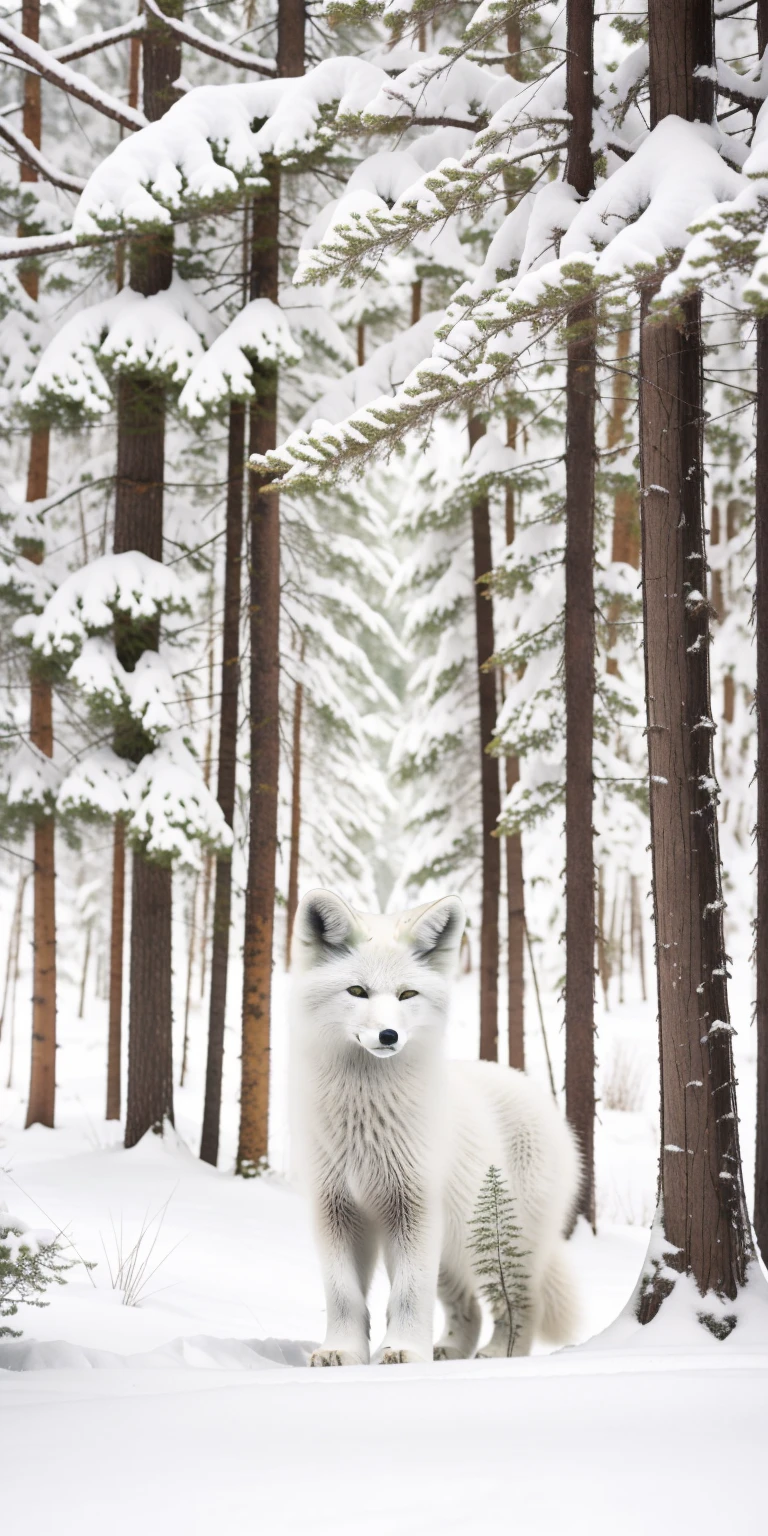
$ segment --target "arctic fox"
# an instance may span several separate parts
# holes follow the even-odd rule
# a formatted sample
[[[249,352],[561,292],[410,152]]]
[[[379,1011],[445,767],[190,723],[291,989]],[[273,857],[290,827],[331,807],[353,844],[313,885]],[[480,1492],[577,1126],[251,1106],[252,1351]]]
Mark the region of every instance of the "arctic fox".
[[[391,1286],[385,1336],[373,1362],[392,1364],[472,1357],[481,1331],[479,1284],[469,1228],[490,1166],[499,1169],[512,1196],[526,1272],[525,1305],[515,1327],[512,1354],[528,1354],[535,1335],[558,1344],[571,1338],[577,1308],[564,1237],[580,1186],[580,1163],[573,1136],[551,1100],[520,1072],[486,1062],[449,1063],[443,1058],[447,1006],[465,919],[461,901],[455,895],[395,916],[360,914],[330,891],[310,891],[298,908],[295,931],[296,972],[292,1068],[296,1130],[305,1179],[311,1196],[327,1303],[327,1334],[310,1359],[311,1366],[365,1365],[370,1360],[367,1293],[379,1250],[383,1251]],[[509,1352],[510,1330],[506,1308],[481,1355],[504,1356]],[[433,1352],[433,1320],[436,1295],[444,1307],[445,1329]]]

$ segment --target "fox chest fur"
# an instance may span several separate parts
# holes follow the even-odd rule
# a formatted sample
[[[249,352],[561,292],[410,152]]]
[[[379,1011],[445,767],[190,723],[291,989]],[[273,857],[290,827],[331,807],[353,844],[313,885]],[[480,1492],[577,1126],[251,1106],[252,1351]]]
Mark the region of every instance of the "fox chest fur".
[[[325,1084],[315,1083],[312,1098],[311,1127],[312,1159],[316,1180],[371,1218],[386,1217],[393,1207],[422,1202],[434,1189],[442,1127],[433,1084],[420,1080],[421,1075],[396,1062],[388,1062],[383,1072],[380,1063],[363,1060],[348,1061]]]

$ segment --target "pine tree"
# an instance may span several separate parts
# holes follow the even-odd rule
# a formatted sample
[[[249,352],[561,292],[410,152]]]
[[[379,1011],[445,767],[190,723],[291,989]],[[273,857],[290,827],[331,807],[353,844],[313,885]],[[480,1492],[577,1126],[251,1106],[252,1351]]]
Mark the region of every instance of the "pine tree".
[[[469,1246],[475,1272],[480,1282],[481,1292],[491,1311],[497,1337],[506,1339],[506,1356],[511,1357],[525,1324],[529,1303],[529,1277],[526,1265],[527,1252],[522,1245],[523,1234],[516,1220],[515,1206],[506,1181],[498,1169],[491,1164],[481,1189],[470,1226]]]
[[[0,1208],[0,1319],[16,1316],[20,1304],[43,1307],[49,1304],[41,1298],[52,1284],[65,1284],[65,1274],[73,1267],[73,1262],[65,1257],[62,1243],[59,1237],[51,1233],[33,1230],[24,1222],[10,1215],[5,1208]],[[0,1325],[0,1337],[20,1337],[20,1331]]]

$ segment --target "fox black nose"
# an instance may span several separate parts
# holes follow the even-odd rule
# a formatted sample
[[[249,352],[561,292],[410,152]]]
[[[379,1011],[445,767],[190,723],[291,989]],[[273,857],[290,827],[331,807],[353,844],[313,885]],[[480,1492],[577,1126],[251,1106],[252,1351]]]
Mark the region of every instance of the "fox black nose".
[[[396,1030],[388,1028],[380,1031],[379,1038],[380,1043],[385,1046],[392,1046],[398,1042],[398,1034]]]

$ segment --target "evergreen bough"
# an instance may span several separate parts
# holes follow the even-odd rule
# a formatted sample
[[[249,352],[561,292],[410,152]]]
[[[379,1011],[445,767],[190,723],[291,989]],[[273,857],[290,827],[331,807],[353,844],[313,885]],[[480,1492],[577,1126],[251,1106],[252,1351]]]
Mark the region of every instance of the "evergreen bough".
[[[32,1230],[22,1221],[0,1209],[0,1318],[13,1317],[21,1303],[41,1307],[49,1304],[41,1296],[51,1284],[65,1284],[64,1275],[72,1266],[72,1261],[63,1258],[62,1246],[58,1236]],[[0,1325],[0,1337],[20,1337],[20,1331]]]
[[[498,1169],[491,1164],[481,1188],[470,1229],[470,1248],[481,1284],[481,1292],[488,1304],[497,1327],[507,1321],[507,1357],[511,1356],[522,1328],[529,1301],[527,1268],[525,1262],[527,1251],[521,1246],[522,1232],[516,1221],[514,1201],[506,1182]]]

